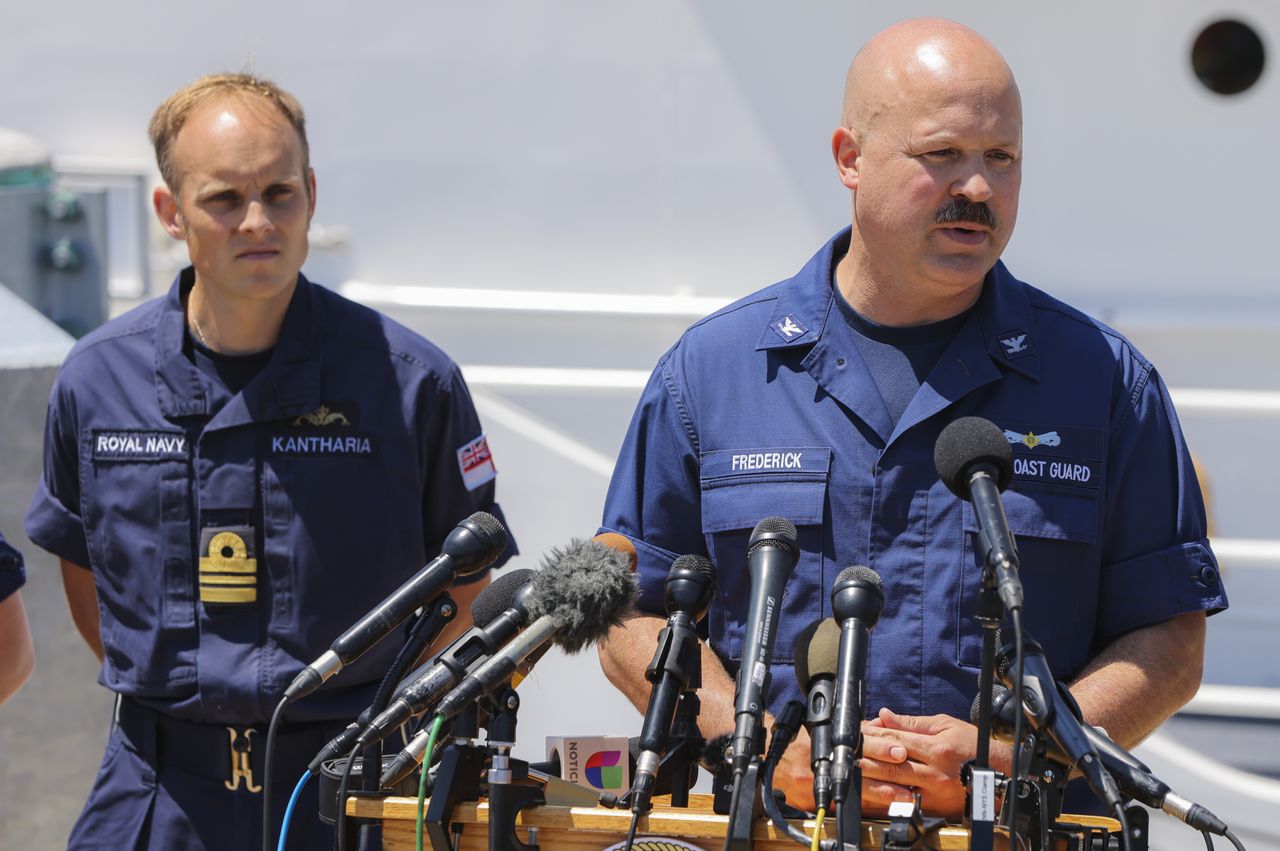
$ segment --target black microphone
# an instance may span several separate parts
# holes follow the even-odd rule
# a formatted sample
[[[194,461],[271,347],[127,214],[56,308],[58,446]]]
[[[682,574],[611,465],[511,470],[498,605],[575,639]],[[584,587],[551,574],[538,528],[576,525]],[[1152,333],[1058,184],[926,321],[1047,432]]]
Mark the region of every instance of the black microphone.
[[[861,724],[865,710],[865,679],[870,633],[877,623],[884,604],[884,595],[880,576],[873,570],[863,565],[845,568],[837,577],[831,596],[833,616],[840,628],[837,670],[832,715],[832,791],[835,801],[843,803],[847,798],[855,760],[861,756],[862,737]]]
[[[1106,771],[1112,776],[1123,795],[1153,809],[1160,810],[1198,830],[1224,836],[1229,826],[1206,808],[1172,791],[1168,785],[1153,775],[1148,767],[1135,756],[1112,740],[1097,726],[1081,724],[1085,737],[1096,751]],[[1014,735],[1014,724],[1018,708],[1012,690],[997,685],[992,694],[992,735],[999,741],[1011,743]],[[1047,755],[1051,760],[1070,766],[1070,758],[1051,740],[1046,743]],[[978,709],[976,699],[970,713],[975,724]],[[1057,683],[1060,695],[1066,688],[1064,684]]]
[[[530,624],[504,646],[471,672],[436,704],[433,714],[449,720],[471,704],[492,693],[513,676],[529,658],[553,642],[567,653],[576,653],[605,636],[612,627],[620,624],[635,595],[635,585],[628,555],[603,543],[592,541],[572,541],[564,550],[553,549],[531,582],[527,600]],[[398,700],[361,734],[361,745],[366,746],[381,738],[401,723],[400,717],[406,710]]]
[[[806,695],[806,711],[804,722],[811,740],[810,762],[814,777],[813,785],[816,808],[829,811],[832,803],[831,761],[832,757],[832,711],[841,630],[833,618],[814,620],[798,637],[794,653],[797,681]]]
[[[470,610],[474,625],[431,660],[418,668],[403,679],[391,697],[391,702],[402,699],[409,703],[412,714],[418,714],[436,702],[482,659],[490,655],[519,631],[528,620],[526,599],[534,570],[522,569],[506,572],[478,594]],[[374,716],[370,706],[349,726],[328,743],[311,762],[310,769],[316,774],[323,762],[345,755]]]
[[[477,512],[456,526],[446,538],[440,554],[333,642],[330,649],[301,671],[284,693],[284,702],[289,703],[314,691],[344,667],[357,659],[409,617],[415,610],[432,601],[446,590],[457,577],[473,574],[487,567],[503,553],[507,545],[507,534],[499,520],[485,512]]]
[[[685,554],[674,561],[665,582],[665,601],[669,616],[667,624],[659,634],[656,652],[646,671],[646,678],[653,684],[639,740],[641,750],[636,762],[633,785],[632,810],[641,813],[647,805],[662,756],[666,751],[678,700],[683,692],[701,688],[701,647],[696,631],[696,623],[705,614],[714,593],[715,581],[711,562],[703,556]]]
[[[770,517],[759,522],[750,536],[747,553],[747,564],[751,579],[751,595],[745,634],[745,645],[736,684],[735,717],[732,763],[735,776],[743,775],[756,752],[756,741],[766,704],[771,680],[770,666],[780,612],[782,592],[799,559],[797,530],[791,522],[781,517]]]
[[[1010,485],[1013,473],[1012,449],[1008,440],[994,422],[978,417],[965,417],[953,421],[942,431],[935,445],[934,460],[940,479],[956,496],[973,504],[985,564],[994,571],[999,596],[1007,612],[1020,611],[1022,607],[1022,589],[1018,574],[1019,561],[1015,540],[1009,528],[1000,493]]]
[[[1048,735],[1068,760],[1068,764],[1079,770],[1092,791],[1112,809],[1122,806],[1115,781],[1107,771],[1085,733],[1078,706],[1068,691],[1060,694],[1056,681],[1041,647],[1032,637],[1023,633],[1023,707],[1025,715],[1034,726]],[[1007,642],[1001,647],[997,670],[1002,681],[1009,687],[1015,686],[1013,672],[1015,647]]]

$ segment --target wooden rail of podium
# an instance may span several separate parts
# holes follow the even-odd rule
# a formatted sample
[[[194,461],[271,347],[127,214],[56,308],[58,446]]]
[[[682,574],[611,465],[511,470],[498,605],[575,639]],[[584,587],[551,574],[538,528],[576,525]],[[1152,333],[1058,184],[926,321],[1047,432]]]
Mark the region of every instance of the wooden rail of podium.
[[[515,820],[521,840],[528,842],[527,828],[536,826],[538,846],[546,851],[599,851],[625,839],[632,815],[625,809],[544,806],[523,810]],[[640,820],[637,836],[676,837],[710,851],[721,848],[728,828],[728,816],[713,814],[709,795],[691,795],[689,809],[665,807],[670,798],[656,797],[654,809]],[[392,797],[383,799],[350,798],[347,803],[347,815],[382,820],[383,851],[413,851],[415,844],[416,799]],[[455,807],[452,821],[463,826],[457,851],[487,851],[488,803],[465,802]],[[757,823],[754,838],[757,851],[795,851],[804,847],[778,831],[764,818]],[[968,832],[964,827],[947,825],[940,829],[935,847],[941,851],[965,851],[968,846]],[[887,822],[865,821],[863,827],[863,848],[880,848]],[[1078,815],[1063,816],[1063,821],[1119,832],[1119,823],[1109,818]],[[824,825],[824,834],[834,839],[834,825],[829,819]],[[809,836],[815,823],[808,819],[800,825]],[[1008,848],[997,832],[996,849]]]

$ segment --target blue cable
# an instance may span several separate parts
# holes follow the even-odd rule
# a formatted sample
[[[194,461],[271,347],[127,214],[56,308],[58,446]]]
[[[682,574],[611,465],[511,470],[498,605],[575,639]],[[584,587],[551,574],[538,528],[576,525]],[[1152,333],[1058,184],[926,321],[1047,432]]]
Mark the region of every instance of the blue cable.
[[[284,815],[281,828],[277,851],[285,851],[289,825],[296,805],[307,782],[312,775],[312,771],[306,770],[295,787],[288,802]]]

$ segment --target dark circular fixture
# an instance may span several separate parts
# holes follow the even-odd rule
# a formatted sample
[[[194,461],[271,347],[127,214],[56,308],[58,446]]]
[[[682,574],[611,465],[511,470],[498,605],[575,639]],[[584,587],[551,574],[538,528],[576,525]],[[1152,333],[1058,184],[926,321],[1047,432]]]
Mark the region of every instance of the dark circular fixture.
[[[1251,88],[1261,76],[1265,63],[1265,48],[1259,35],[1251,26],[1238,20],[1222,19],[1206,26],[1195,39],[1191,52],[1191,61],[1195,74],[1202,84],[1215,93],[1225,95],[1239,94]]]

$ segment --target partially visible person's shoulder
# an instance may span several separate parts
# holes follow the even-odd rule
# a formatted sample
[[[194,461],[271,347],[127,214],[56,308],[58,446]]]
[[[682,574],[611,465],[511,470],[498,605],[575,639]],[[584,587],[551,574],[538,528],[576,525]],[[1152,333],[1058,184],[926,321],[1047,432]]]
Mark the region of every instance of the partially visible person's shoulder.
[[[1153,366],[1131,341],[1123,334],[1100,320],[1025,282],[1016,281],[1025,291],[1037,325],[1041,330],[1041,345],[1058,345],[1079,352],[1094,347],[1105,347],[1112,359],[1143,371],[1149,371]]]
[[[325,347],[343,349],[345,355],[372,358],[387,358],[409,372],[416,372],[446,386],[458,366],[444,351],[423,336],[376,310],[349,299],[325,287],[312,284]]]
[[[762,331],[774,312],[780,294],[791,281],[785,280],[766,287],[732,302],[692,324],[681,336],[671,351],[708,349],[714,351],[726,351],[745,347],[749,350],[754,350]]]
[[[95,373],[102,368],[117,369],[121,359],[136,359],[148,368],[153,368],[154,360],[150,356],[154,351],[154,332],[164,310],[165,295],[147,301],[125,313],[108,321],[79,339],[64,360],[59,380],[64,381]]]

